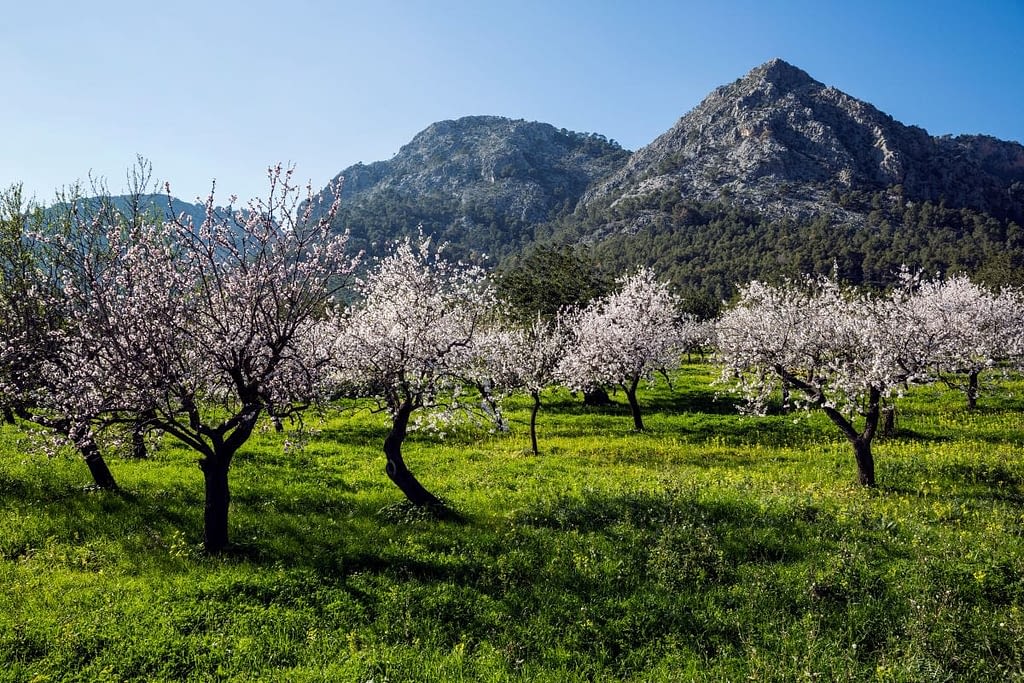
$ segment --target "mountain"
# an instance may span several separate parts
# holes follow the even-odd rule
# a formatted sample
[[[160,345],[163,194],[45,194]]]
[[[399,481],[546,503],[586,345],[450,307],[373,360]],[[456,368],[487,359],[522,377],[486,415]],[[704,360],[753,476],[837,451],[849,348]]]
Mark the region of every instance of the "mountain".
[[[543,124],[482,115],[435,123],[417,135],[390,160],[345,168],[341,210],[334,225],[351,231],[354,246],[377,254],[385,244],[422,226],[425,232],[451,244],[450,252],[462,258],[488,253],[492,265],[523,263],[517,257],[533,245],[569,245],[613,275],[644,263],[684,288],[715,300],[728,297],[737,282],[838,269],[840,276],[854,283],[885,286],[903,263],[931,272],[968,271],[995,283],[1024,282],[1024,145],[981,135],[933,137],[920,127],[904,124],[867,103],[817,81],[801,69],[775,58],[714,91],[661,136],[632,154],[600,135],[575,133]]]
[[[78,211],[91,215],[109,208],[125,217],[129,217],[136,214],[155,217],[161,220],[168,220],[172,218],[190,218],[197,227],[205,220],[205,205],[187,202],[174,197],[169,197],[165,194],[149,193],[135,195],[125,194],[119,195],[83,197],[77,200]],[[52,218],[66,213],[71,205],[66,202],[56,202],[45,209]],[[226,210],[218,207],[218,211]]]
[[[995,284],[1024,283],[1024,146],[981,135],[932,137],[920,127],[904,125],[871,105],[817,81],[798,68],[778,59],[763,64],[733,83],[717,88],[666,132],[635,153],[622,167],[588,188],[572,217],[537,233],[555,241],[586,244],[609,269],[619,272],[641,263],[652,267],[682,286],[727,298],[737,282],[836,270],[850,282],[881,286],[892,282],[901,263],[930,272],[960,270],[978,274]]]
[[[533,227],[572,212],[587,186],[621,167],[630,154],[604,136],[572,132],[546,124],[491,116],[473,116],[431,124],[388,160],[352,166],[341,171],[335,181],[342,181],[342,203],[334,225],[351,231],[353,247],[378,253],[381,247],[400,236],[413,234],[420,225],[426,234],[450,243],[455,255],[470,257],[486,254],[499,257],[515,252],[534,240]]]
[[[586,192],[583,207],[595,202],[609,204],[669,189],[690,200],[708,201],[726,197],[731,204],[777,218],[813,218],[825,210],[836,210],[833,191],[872,191],[898,187],[904,200],[938,202],[1020,220],[1024,214],[1024,146],[986,136],[932,137],[922,128],[904,125],[871,105],[817,81],[802,70],[777,58],[756,68],[734,83],[717,88],[671,129],[631,156],[627,164]]]

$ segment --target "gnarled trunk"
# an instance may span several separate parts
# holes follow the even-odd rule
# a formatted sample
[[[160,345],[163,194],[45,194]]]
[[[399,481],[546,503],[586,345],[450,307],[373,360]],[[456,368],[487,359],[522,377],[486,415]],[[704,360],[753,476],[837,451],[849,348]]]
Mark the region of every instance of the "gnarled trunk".
[[[393,419],[393,425],[391,431],[385,440],[383,448],[387,461],[385,472],[390,480],[397,485],[410,502],[418,506],[438,505],[442,502],[422,485],[408,469],[401,454],[401,446],[407,434],[409,418],[413,409],[412,402],[403,402]]]
[[[117,491],[119,488],[96,443],[87,424],[78,424],[69,428],[67,435],[81,454],[92,476],[97,488],[109,491]]]
[[[878,429],[881,412],[881,391],[874,387],[869,389],[864,429],[859,434],[852,423],[837,409],[826,402],[820,390],[785,370],[781,365],[776,365],[775,370],[784,381],[803,391],[819,406],[846,437],[853,447],[858,470],[858,479],[860,484],[871,487],[875,486],[874,460],[871,451],[871,442]]]
[[[887,405],[882,411],[882,424],[881,433],[883,437],[891,437],[895,435],[896,427],[896,407],[893,405]]]
[[[644,426],[636,393],[639,382],[638,378],[627,385],[623,385],[631,410],[635,430],[640,432],[644,431]]]
[[[257,404],[250,404],[243,408],[237,416],[232,427],[222,427],[211,440],[213,446],[204,452],[204,456],[198,464],[204,475],[205,502],[204,507],[204,547],[208,553],[215,554],[224,551],[229,543],[228,522],[230,499],[228,474],[233,456],[251,435],[261,412],[261,407]]]
[[[146,411],[139,414],[132,424],[131,446],[131,453],[133,458],[140,459],[145,459],[148,455],[148,451],[145,439],[146,433],[152,425],[152,421],[154,417],[153,411]]]
[[[979,392],[979,371],[973,371],[968,374],[968,385],[966,393],[967,403],[968,409],[972,410],[976,409]]]
[[[538,444],[536,434],[536,420],[541,404],[539,392],[534,391],[530,393],[533,400],[533,405],[531,409],[530,422],[530,433],[532,449],[535,456],[539,454]]]
[[[223,453],[215,453],[200,459],[200,468],[204,475],[205,500],[204,515],[204,546],[207,552],[215,554],[224,550],[228,543],[228,517],[230,498],[228,478],[231,456]]]
[[[858,480],[861,485],[869,487],[876,486],[874,462],[871,450],[871,444],[869,439],[860,438],[853,442],[854,452],[858,470]]]
[[[853,447],[858,471],[858,482],[865,486],[872,487],[876,485],[874,461],[871,450],[871,441],[878,430],[881,413],[881,392],[877,389],[873,388],[869,390],[864,430],[858,433],[851,422],[840,412],[833,407],[822,404],[822,408],[828,416],[841,430]]]
[[[34,414],[24,407],[15,407],[14,411],[17,416],[24,420],[33,422],[46,428],[53,430],[69,439],[81,454],[92,476],[96,487],[103,490],[117,491],[119,488],[100,451],[92,436],[91,430],[87,422],[74,423],[70,418],[51,419],[41,415]]]

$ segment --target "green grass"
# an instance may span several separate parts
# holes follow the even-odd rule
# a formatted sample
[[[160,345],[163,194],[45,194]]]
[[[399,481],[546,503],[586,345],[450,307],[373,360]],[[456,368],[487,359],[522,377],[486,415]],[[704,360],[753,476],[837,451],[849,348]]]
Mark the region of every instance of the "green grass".
[[[709,366],[685,366],[670,389],[661,383],[641,394],[648,432],[635,434],[622,395],[610,409],[585,408],[565,391],[548,394],[538,425],[542,455],[529,454],[528,399],[512,404],[512,432],[496,436],[458,429],[444,439],[416,434],[407,442],[406,459],[424,483],[460,514],[440,521],[408,507],[383,473],[383,416],[349,411],[318,422],[303,451],[284,449],[285,434],[261,433],[239,456],[232,470],[231,553],[210,559],[201,553],[202,479],[194,455],[168,441],[148,462],[109,458],[124,494],[89,491],[86,467],[71,455],[48,459],[13,427],[0,435],[0,681],[252,680],[361,681],[1024,680],[1024,469],[1018,448],[1024,435],[1024,381],[1001,382],[974,413],[964,410],[961,397],[936,387],[918,388],[901,403],[897,436],[875,443],[879,488],[857,487],[852,451],[822,415],[739,416],[729,396],[716,401]]]

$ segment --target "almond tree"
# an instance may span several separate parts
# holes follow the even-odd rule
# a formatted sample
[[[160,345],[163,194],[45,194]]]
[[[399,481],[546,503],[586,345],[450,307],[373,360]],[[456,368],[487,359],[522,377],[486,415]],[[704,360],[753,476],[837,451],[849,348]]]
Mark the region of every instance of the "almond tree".
[[[530,426],[531,447],[536,456],[539,452],[536,431],[537,416],[541,406],[541,391],[557,382],[557,371],[566,352],[569,336],[568,331],[562,321],[563,314],[547,319],[538,314],[529,325],[509,323],[492,327],[485,332],[477,346],[479,375],[492,385],[494,392],[505,394],[521,390],[526,391],[532,399]]]
[[[1020,305],[1010,290],[995,292],[973,282],[966,275],[960,274],[941,279],[924,281],[917,285],[908,303],[912,306],[922,325],[940,340],[934,358],[934,365],[937,376],[949,386],[964,391],[969,410],[976,407],[980,389],[979,380],[981,373],[1010,356],[1012,346],[1020,332],[1015,322]]]
[[[558,370],[558,376],[569,386],[582,390],[601,385],[618,385],[622,387],[630,404],[635,430],[642,431],[644,427],[636,392],[641,380],[650,378],[656,370],[664,370],[678,364],[683,344],[683,328],[696,321],[678,314],[678,298],[670,291],[668,283],[658,281],[651,270],[643,268],[634,274],[620,279],[618,291],[595,300],[567,320],[572,334],[566,355]]]
[[[462,399],[463,386],[473,383],[474,347],[494,306],[494,294],[481,269],[448,262],[421,235],[418,241],[403,240],[357,286],[360,301],[352,307],[338,311],[334,318],[334,380],[346,393],[375,398],[391,417],[392,425],[383,447],[386,460],[386,474],[415,506],[440,505],[440,500],[420,483],[406,465],[400,449],[411,427],[410,418],[418,409],[441,419],[450,419],[457,412],[470,409],[473,403]]]
[[[920,325],[907,303],[908,289],[902,286],[886,298],[857,292],[828,278],[770,285],[755,281],[741,287],[737,303],[722,314],[716,325],[718,358],[722,365],[722,381],[738,383],[752,409],[762,412],[773,390],[797,389],[790,397],[800,407],[823,410],[853,446],[860,484],[875,486],[875,473],[871,442],[878,430],[882,401],[899,395],[911,382],[926,379],[938,340]],[[856,426],[856,415],[863,417],[862,427]]]
[[[74,446],[80,453],[98,489],[116,491],[118,486],[95,440],[89,414],[45,409],[53,387],[41,370],[45,363],[61,369],[61,353],[55,334],[66,322],[59,306],[49,305],[58,291],[59,276],[48,257],[45,245],[36,236],[40,229],[49,231],[66,229],[68,224],[53,208],[49,211],[31,201],[24,201],[20,184],[0,192],[0,397],[6,422],[14,422],[15,415],[51,431]]]
[[[344,250],[347,236],[330,233],[330,219],[337,204],[314,220],[315,202],[309,201],[297,211],[302,192],[292,183],[292,170],[269,169],[270,189],[266,200],[252,200],[244,210],[217,211],[212,192],[206,202],[206,218],[198,227],[188,220],[139,222],[129,225],[97,219],[54,243],[63,277],[60,298],[51,304],[63,308],[70,324],[57,332],[63,360],[49,365],[53,388],[49,400],[57,409],[98,416],[108,422],[134,422],[142,414],[154,425],[198,452],[205,483],[204,544],[209,552],[221,551],[228,544],[229,470],[233,457],[251,435],[261,416],[282,417],[301,411],[314,399],[326,354],[311,340],[316,321],[356,265]]]

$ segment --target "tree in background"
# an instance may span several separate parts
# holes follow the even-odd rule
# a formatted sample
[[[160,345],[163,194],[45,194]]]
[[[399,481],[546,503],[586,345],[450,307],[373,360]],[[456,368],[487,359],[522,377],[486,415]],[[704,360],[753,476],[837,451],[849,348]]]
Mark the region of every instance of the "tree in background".
[[[381,260],[365,279],[357,283],[359,301],[352,307],[338,311],[333,320],[333,378],[342,392],[376,399],[390,416],[393,424],[384,442],[386,474],[415,506],[439,505],[441,501],[418,481],[406,465],[401,451],[414,411],[422,410],[441,421],[453,418],[457,413],[472,409],[473,402],[462,395],[464,386],[473,382],[474,348],[494,310],[494,293],[481,268],[447,262],[442,256],[442,249],[432,249],[429,239],[399,242],[391,255]]]
[[[508,322],[490,327],[485,333],[477,345],[479,372],[482,379],[492,385],[494,391],[504,394],[519,390],[527,391],[532,400],[530,419],[530,433],[532,452],[539,455],[536,427],[537,416],[541,406],[541,391],[557,382],[557,370],[567,351],[569,335],[560,315],[549,319],[538,314],[530,324]]]
[[[746,396],[750,408],[762,412],[773,390],[783,391],[800,407],[823,410],[853,446],[860,484],[875,486],[875,471],[871,443],[878,430],[882,401],[899,395],[911,382],[926,379],[938,342],[927,327],[921,325],[908,303],[910,289],[903,285],[887,297],[861,293],[839,284],[835,279],[825,277],[797,282],[789,281],[774,286],[755,281],[741,287],[737,303],[722,314],[715,327],[723,382],[736,382]],[[854,421],[857,414],[865,420],[859,430]]]
[[[1017,322],[1022,304],[1015,290],[1006,289],[996,292],[974,282],[963,273],[943,278],[919,282],[908,301],[923,328],[939,340],[934,359],[934,366],[937,376],[950,387],[964,392],[969,410],[976,407],[980,389],[980,374],[1010,356],[1012,346],[1020,332]]]
[[[691,316],[679,316],[678,301],[665,282],[658,281],[651,270],[641,268],[635,274],[618,279],[619,287],[615,292],[597,299],[567,318],[566,323],[572,333],[566,353],[557,374],[567,385],[579,389],[602,385],[618,385],[622,387],[629,401],[635,429],[640,432],[645,428],[636,394],[640,381],[651,376],[653,372],[670,368],[678,364],[683,342],[684,327],[697,321]]]
[[[538,315],[550,319],[557,315],[564,308],[584,305],[593,299],[607,294],[611,287],[609,279],[603,275],[594,263],[581,255],[578,250],[565,246],[558,247],[537,245],[500,268],[496,280],[496,290],[499,297],[507,304],[510,311],[528,323]]]
[[[62,308],[69,324],[60,331],[61,364],[49,363],[54,388],[49,400],[56,408],[97,416],[109,422],[134,422],[141,416],[199,453],[205,484],[204,543],[209,552],[223,551],[228,542],[229,470],[233,457],[251,435],[261,416],[285,417],[299,412],[315,399],[327,353],[316,354],[315,323],[356,265],[345,252],[346,236],[331,233],[329,223],[336,205],[312,219],[313,201],[297,212],[301,192],[292,182],[292,170],[269,169],[270,190],[265,200],[252,200],[244,210],[216,211],[212,192],[206,203],[206,217],[200,226],[189,221],[141,221],[131,224],[100,219],[79,226],[72,236],[54,236],[52,244],[64,276],[58,298],[50,304]],[[60,366],[75,370],[63,375]]]

